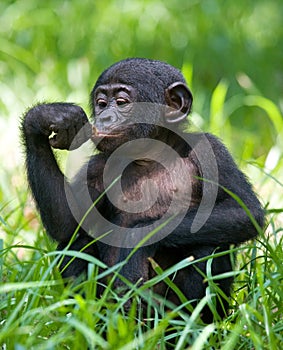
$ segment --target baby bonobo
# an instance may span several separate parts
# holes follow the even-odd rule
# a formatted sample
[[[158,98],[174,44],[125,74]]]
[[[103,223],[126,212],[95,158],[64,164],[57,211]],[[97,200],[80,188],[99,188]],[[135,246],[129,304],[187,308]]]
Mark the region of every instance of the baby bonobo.
[[[146,281],[155,275],[149,260],[155,260],[164,270],[188,257],[197,259],[228,249],[231,244],[237,245],[255,237],[258,231],[251,219],[252,216],[261,228],[264,224],[264,212],[248,181],[235,164],[225,146],[215,137],[207,133],[188,133],[183,131],[192,105],[192,95],[180,71],[166,63],[154,60],[134,58],[120,61],[104,71],[98,79],[90,95],[92,110],[91,124],[82,108],[72,103],[54,103],[37,105],[29,110],[24,117],[21,126],[26,155],[26,163],[29,183],[44,225],[49,235],[57,241],[60,249],[66,246],[79,225],[78,233],[70,249],[81,250],[99,259],[108,266],[112,266],[126,259],[135,247],[139,247],[120,271],[121,276],[131,282]],[[92,155],[72,181],[68,182],[58,166],[51,148],[66,149],[76,149],[90,138],[94,143],[99,153]],[[203,261],[181,269],[174,277],[174,282],[188,299],[196,301],[204,297],[207,285],[201,272],[206,273],[207,263]],[[227,254],[213,259],[212,272],[215,276],[232,270],[231,256]],[[87,269],[87,262],[76,258],[63,273],[63,277],[78,276]],[[180,304],[177,295],[163,283],[158,283],[152,290],[175,304]],[[216,281],[227,297],[230,292],[232,278],[224,278]],[[226,315],[227,301],[217,303],[217,310],[221,316]],[[203,321],[210,321],[212,315],[208,307],[203,312]],[[121,288],[123,282],[118,277],[112,288]],[[241,199],[245,206],[241,206],[234,196]]]

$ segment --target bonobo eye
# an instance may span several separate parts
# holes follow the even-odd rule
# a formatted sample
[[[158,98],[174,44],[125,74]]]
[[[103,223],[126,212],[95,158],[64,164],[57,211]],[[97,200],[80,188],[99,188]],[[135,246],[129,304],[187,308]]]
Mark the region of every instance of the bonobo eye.
[[[107,106],[107,101],[103,99],[99,98],[101,99],[99,99],[96,101],[96,105],[100,108],[106,108]]]
[[[126,99],[122,98],[117,98],[116,102],[119,107],[122,107],[129,103],[130,102]]]

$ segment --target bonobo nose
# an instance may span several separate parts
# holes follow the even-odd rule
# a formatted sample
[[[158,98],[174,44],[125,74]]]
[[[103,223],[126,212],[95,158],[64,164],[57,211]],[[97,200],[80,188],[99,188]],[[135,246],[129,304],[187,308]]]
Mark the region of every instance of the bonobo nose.
[[[102,124],[106,125],[116,123],[117,119],[118,119],[116,113],[114,111],[112,112],[108,110],[103,113],[98,117],[98,121]]]
[[[110,122],[112,120],[112,116],[110,115],[105,115],[103,116],[99,119],[103,122]]]

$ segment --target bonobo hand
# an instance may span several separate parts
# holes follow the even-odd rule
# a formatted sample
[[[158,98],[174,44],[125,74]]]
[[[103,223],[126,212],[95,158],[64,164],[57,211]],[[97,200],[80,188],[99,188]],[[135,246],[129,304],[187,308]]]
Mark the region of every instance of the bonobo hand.
[[[32,137],[38,141],[38,135],[41,141],[48,140],[50,144],[53,148],[64,149],[75,149],[79,147],[91,137],[91,126],[88,121],[88,119],[83,109],[76,105],[69,103],[54,103],[50,104],[45,104],[37,105],[28,112],[23,123],[23,128],[26,138]]]

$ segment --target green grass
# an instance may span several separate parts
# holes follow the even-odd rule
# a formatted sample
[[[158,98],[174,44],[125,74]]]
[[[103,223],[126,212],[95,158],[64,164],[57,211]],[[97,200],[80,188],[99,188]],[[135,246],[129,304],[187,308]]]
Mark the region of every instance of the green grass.
[[[213,324],[204,325],[199,318],[202,308],[207,303],[213,307],[214,292],[217,288],[217,277],[211,278],[209,271],[210,262],[213,257],[208,257],[207,279],[209,284],[205,298],[198,304],[190,317],[184,311],[190,304],[174,284],[172,278],[177,270],[196,262],[192,260],[186,259],[164,272],[152,261],[157,275],[140,288],[131,284],[128,292],[122,297],[115,294],[111,288],[111,283],[100,298],[94,296],[102,275],[118,276],[121,263],[109,269],[92,257],[76,252],[65,252],[70,255],[87,259],[89,264],[86,278],[65,284],[58,271],[57,265],[64,252],[56,252],[54,245],[39,226],[32,244],[21,244],[18,232],[13,226],[20,226],[25,235],[34,230],[35,225],[34,220],[30,222],[22,213],[23,204],[12,213],[8,211],[1,219],[2,230],[5,234],[4,247],[1,247],[0,272],[3,282],[0,286],[0,343],[4,349],[85,349],[165,349],[168,344],[174,343],[175,349],[211,349],[280,349],[283,345],[283,239],[282,230],[275,222],[280,210],[270,210],[268,233],[261,233],[257,240],[236,249],[238,258],[237,267],[233,273],[236,278],[231,299],[231,313],[223,320],[217,319]],[[163,299],[157,304],[152,297],[150,287],[161,280],[165,280],[169,288],[173,288],[183,303],[181,307],[171,309]],[[143,298],[148,301],[150,314],[148,320],[140,316],[140,303]],[[123,306],[130,297],[135,301],[128,315],[124,313]],[[12,217],[21,217],[11,225]]]

